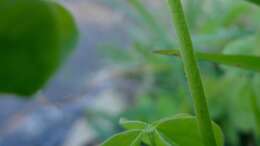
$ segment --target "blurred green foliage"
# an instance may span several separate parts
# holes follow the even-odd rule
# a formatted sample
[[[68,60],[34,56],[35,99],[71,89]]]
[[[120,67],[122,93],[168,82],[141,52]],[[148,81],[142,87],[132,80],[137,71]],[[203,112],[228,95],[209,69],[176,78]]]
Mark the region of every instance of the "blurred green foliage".
[[[254,3],[258,5],[260,5],[260,1],[258,0],[247,0]]]
[[[126,49],[120,48],[116,44],[103,46],[109,62],[120,64],[122,68],[129,71],[136,70],[136,79],[140,80],[140,86],[138,92],[135,97],[135,104],[130,106],[121,114],[116,117],[111,115],[114,122],[120,117],[126,117],[130,119],[136,119],[144,121],[154,121],[164,117],[173,115],[179,113],[194,113],[191,102],[191,98],[188,94],[182,67],[180,60],[172,57],[164,57],[153,54],[154,50],[178,48],[173,30],[171,28],[168,9],[164,7],[166,4],[158,5],[156,7],[148,1],[132,0],[125,2],[119,0],[103,1],[110,5],[113,9],[122,13],[131,20],[132,24],[126,24],[127,31],[133,43]],[[208,98],[210,111],[212,117],[220,126],[224,132],[226,145],[230,146],[249,145],[260,139],[257,135],[259,128],[260,91],[258,89],[260,86],[260,77],[259,73],[209,62],[200,61],[205,91]],[[194,45],[198,52],[202,52],[232,55],[246,55],[259,56],[260,36],[260,8],[244,1],[222,0],[185,0],[185,11],[194,41]],[[252,61],[251,64],[258,69],[259,63],[257,56],[256,62]],[[211,60],[215,57],[208,57],[207,60]],[[248,61],[241,58],[241,61]]]
[[[56,2],[48,0],[0,0],[0,67],[1,65],[0,74],[0,93],[13,93],[24,96],[31,95],[41,88],[53,74],[67,55],[70,53],[76,42],[77,38],[77,28],[74,19],[68,11],[62,6]]]

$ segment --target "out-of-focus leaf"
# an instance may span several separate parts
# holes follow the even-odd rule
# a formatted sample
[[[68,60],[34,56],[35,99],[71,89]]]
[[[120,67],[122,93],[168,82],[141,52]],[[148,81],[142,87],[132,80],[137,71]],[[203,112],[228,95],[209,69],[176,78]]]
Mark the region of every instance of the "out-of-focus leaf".
[[[140,14],[142,15],[144,19],[147,23],[148,24],[152,27],[150,28],[154,28],[158,29],[160,28],[156,21],[156,20],[149,12],[144,5],[144,4],[141,3],[140,0],[128,0],[128,1],[139,13]]]
[[[225,26],[229,26],[233,24],[234,24],[235,21],[242,16],[243,16],[242,14],[247,12],[248,11],[250,7],[241,3],[241,4],[234,5],[234,6],[229,9],[228,10],[227,14],[223,16],[222,22],[221,24]]]
[[[163,28],[157,20],[156,17],[153,16],[152,13],[150,13],[146,6],[139,0],[128,0],[128,2],[132,5],[142,18],[141,20],[144,21],[145,26],[146,24],[145,28],[149,28],[149,32],[152,32],[155,38],[154,42],[155,41],[158,39],[162,41],[164,45],[168,46],[172,46],[172,42],[171,41],[167,35],[167,34]],[[140,33],[139,35],[141,35]]]
[[[123,132],[113,136],[113,137],[110,138],[102,144],[100,145],[103,146],[140,146],[140,144],[142,136],[141,130],[128,130],[130,131]]]
[[[250,91],[250,100],[252,111],[254,115],[254,119],[255,129],[256,138],[259,139],[258,142],[260,142],[260,108],[258,105],[258,98],[255,92],[255,90],[253,86],[252,84],[250,90],[249,93]],[[252,83],[251,81],[251,85]]]
[[[54,10],[56,14],[57,24],[59,31],[60,46],[63,50],[61,53],[61,59],[66,59],[70,52],[71,53],[77,42],[78,38],[78,32],[76,22],[74,21],[74,17],[68,11],[66,8],[56,2],[52,2],[53,4]]]
[[[145,128],[147,124],[145,122],[139,121],[130,121],[126,119],[121,118],[120,121],[120,125],[124,128],[128,130],[132,130],[137,129],[138,130],[139,129],[140,130]]]
[[[46,0],[0,0],[0,67],[1,65],[0,74],[0,92],[5,93],[12,93],[24,96],[28,96],[33,94],[43,86],[60,65],[64,57],[67,56],[76,43],[77,31],[73,18],[67,10],[55,2]]]
[[[256,4],[260,6],[260,0],[246,0],[248,1]]]
[[[232,125],[237,129],[241,131],[248,131],[254,128],[254,124],[253,115],[250,102],[250,90],[251,86],[248,83],[248,78],[245,76],[241,75],[237,75],[237,81],[240,81],[234,85],[234,81],[233,84],[231,86],[235,88],[233,91],[229,87],[230,91],[230,92],[234,92],[228,97],[230,103],[233,103],[228,106],[230,109],[230,117],[232,121]]]
[[[231,54],[250,55],[258,54],[260,53],[259,51],[257,42],[260,40],[260,36],[259,38],[256,34],[240,38],[229,42],[223,49],[223,54],[229,55],[227,54],[233,55]]]
[[[156,125],[156,129],[166,137],[173,143],[175,143],[180,146],[192,146],[190,145],[197,146],[202,146],[204,145],[197,125],[197,121],[195,117],[185,115],[183,116],[179,116],[160,120]],[[224,140],[222,132],[220,128],[214,123],[212,124],[215,135],[215,137],[217,142],[217,146],[223,146],[224,144]]]
[[[260,57],[256,56],[242,55],[228,55],[212,53],[196,52],[196,57],[200,60],[204,60],[213,62],[237,67],[241,68],[255,71],[260,72]],[[180,56],[180,54],[178,50],[163,50],[159,51],[153,51],[156,53],[164,55],[175,56]]]

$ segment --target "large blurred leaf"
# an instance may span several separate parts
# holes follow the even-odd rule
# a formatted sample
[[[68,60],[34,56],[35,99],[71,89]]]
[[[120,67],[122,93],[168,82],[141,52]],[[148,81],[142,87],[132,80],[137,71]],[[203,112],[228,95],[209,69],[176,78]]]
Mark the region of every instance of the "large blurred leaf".
[[[156,129],[165,136],[169,141],[170,139],[172,143],[176,143],[179,146],[202,146],[204,145],[201,137],[199,131],[197,124],[197,121],[195,117],[189,116],[183,115],[185,116],[178,116],[176,117],[163,119],[156,124]],[[221,130],[217,125],[213,123],[213,127],[217,144],[217,146],[223,146],[224,144],[223,135]]]
[[[260,72],[260,57],[256,56],[242,55],[228,55],[212,53],[196,52],[196,57],[200,60],[204,60],[213,62],[228,65],[251,70],[255,71]],[[160,51],[155,51],[155,53],[157,53],[165,55],[176,56],[180,56],[180,54],[178,50],[162,50]]]
[[[74,48],[78,38],[78,33],[76,24],[73,17],[66,8],[59,4],[55,2],[51,2],[53,3],[54,10],[56,14],[57,24],[59,31],[60,46],[63,50],[61,53],[61,58],[63,59],[67,57],[72,51],[72,48]]]
[[[0,92],[5,93],[13,93],[26,96],[31,95],[42,87],[59,66],[64,57],[71,51],[75,44],[77,36],[76,26],[70,13],[61,6],[52,1],[44,0],[0,0],[0,67],[1,65],[0,74]]]
[[[258,5],[260,5],[260,0],[246,0],[249,1]]]

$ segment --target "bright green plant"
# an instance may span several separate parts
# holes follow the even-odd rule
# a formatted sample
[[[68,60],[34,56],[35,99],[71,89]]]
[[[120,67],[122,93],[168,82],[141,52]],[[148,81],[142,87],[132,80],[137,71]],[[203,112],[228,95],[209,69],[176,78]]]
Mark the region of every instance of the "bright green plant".
[[[49,0],[0,0],[0,62],[1,69],[0,70],[0,93],[13,93],[24,96],[31,95],[40,89],[61,64],[61,63],[72,50],[75,45],[77,38],[77,29],[73,18],[67,10],[56,2]]]
[[[177,116],[165,118],[150,124],[144,122],[138,121],[130,121],[122,119],[121,118],[120,123],[127,131],[118,134],[112,137],[103,143],[102,146],[139,146],[143,144],[151,146],[178,146],[176,145],[185,146],[194,145],[198,146],[202,146],[204,145],[197,126],[196,118],[188,115],[177,115]],[[221,130],[217,125],[213,123],[214,134],[217,141],[217,146],[223,146],[224,141],[223,140],[223,136]]]
[[[60,5],[53,1],[49,0],[0,0],[0,18],[1,22],[0,27],[0,93],[14,93],[20,95],[31,95],[41,88],[55,71],[63,59],[71,50],[75,44],[77,36],[77,29],[72,17],[68,11]],[[246,55],[229,55],[217,53],[210,54],[197,51],[194,54],[191,38],[185,20],[180,0],[169,0],[170,7],[173,12],[173,17],[178,37],[180,41],[181,47],[180,51],[172,50],[165,50],[156,52],[165,55],[176,55],[181,57],[183,61],[191,92],[194,99],[197,117],[185,115],[180,115],[163,119],[149,124],[145,122],[121,120],[121,124],[127,131],[116,135],[103,143],[106,146],[138,146],[142,145],[159,146],[169,146],[173,145],[186,146],[223,146],[223,136],[219,127],[214,123],[210,121],[207,105],[195,57],[201,60],[205,60],[220,64],[225,64],[255,71],[259,71],[259,57]],[[148,73],[144,74],[146,83],[153,81],[153,75],[161,76],[158,81],[170,82],[169,80],[175,84],[179,76],[170,80],[170,78],[163,79],[162,74],[173,75],[169,71],[170,65],[161,66],[165,63],[168,63],[170,59],[160,58],[154,57],[147,48],[173,48],[177,46],[175,42],[160,24],[147,10],[138,0],[130,0],[131,5],[143,16],[143,21],[148,25],[149,37],[136,37],[135,43],[134,47],[145,63],[151,63],[147,66],[140,66],[141,69],[148,69]],[[188,20],[195,20],[190,22],[191,28],[196,28],[205,34],[201,35],[195,35],[193,41],[196,47],[199,48],[206,44],[215,49],[228,44],[227,42],[232,39],[237,39],[242,36],[251,35],[255,33],[244,29],[233,30],[229,26],[245,12],[250,9],[246,6],[232,3],[231,9],[220,18],[213,17],[208,20],[201,19],[203,25],[199,26],[196,22],[200,16],[202,9],[200,4],[195,6],[192,0],[188,5]],[[250,106],[255,119],[255,129],[256,136],[259,140],[259,106],[257,96],[257,90],[253,88],[245,90],[251,102]],[[239,123],[237,127],[248,127],[247,120],[244,116],[239,118],[240,114],[235,115],[236,111],[230,114],[234,114],[233,121],[239,119]],[[225,76],[218,79],[223,79],[218,82],[213,79],[208,79],[214,81],[214,89],[217,87],[221,88],[223,84],[232,85],[233,80],[226,81]],[[241,93],[240,89],[253,86],[258,87],[253,83],[242,82],[240,88],[235,89],[234,97]],[[183,88],[169,88],[167,84],[162,84],[165,89],[172,91],[166,93],[172,95],[173,91],[183,91]],[[237,82],[242,77],[235,71],[225,71],[235,76]],[[223,29],[225,33],[215,34],[220,26],[224,26]],[[239,108],[241,103],[234,101],[232,106]],[[251,75],[245,74],[245,81],[249,78],[252,80]],[[247,0],[253,3],[260,4],[258,0]],[[152,96],[156,96],[160,93],[165,93],[166,90],[160,91]],[[180,68],[174,68],[175,75],[181,73],[176,71]],[[218,6],[212,14],[220,11]],[[214,90],[211,92],[218,92],[221,90]],[[148,109],[154,105],[150,104]],[[218,1],[213,1],[217,5]],[[256,14],[256,19],[259,19]]]
[[[193,47],[190,35],[185,20],[184,14],[182,8],[181,2],[178,0],[169,0],[169,5],[171,8],[173,12],[173,16],[175,27],[176,27],[177,35],[179,38],[182,49],[181,50],[181,57],[182,55],[185,71],[185,72],[187,76],[190,87],[191,93],[194,98],[195,103],[195,107],[197,115],[198,129],[196,129],[199,134],[202,134],[198,137],[201,137],[202,142],[200,142],[204,145],[218,146],[217,145],[217,144],[213,130],[208,110],[207,103],[204,93],[199,71],[193,51]],[[103,145],[107,145],[107,146],[115,144],[114,142],[118,140],[117,138],[113,138],[104,143]],[[188,144],[180,143],[177,142],[173,140],[172,144],[177,143],[178,145],[182,145],[184,146]],[[131,144],[134,140],[134,145],[136,145],[135,142],[135,138],[127,145],[133,145]],[[151,146],[156,146],[156,142],[151,142]],[[167,129],[172,129],[169,127],[174,126],[174,124],[172,125],[168,125]],[[120,137],[124,134],[120,135],[119,135],[115,137]],[[118,145],[122,145],[124,143],[118,143]],[[185,136],[182,137],[185,139]],[[137,145],[141,145],[139,144],[137,143]],[[194,142],[189,143],[190,144]]]
[[[196,52],[195,54],[198,59],[202,59],[212,61],[216,63],[220,63],[229,65],[233,66],[237,66],[243,68],[252,70],[259,71],[259,65],[255,62],[259,62],[259,58],[257,56],[241,55],[227,55],[212,53],[214,54],[202,53],[198,53]],[[168,50],[162,50],[164,51],[159,51],[159,53],[169,55],[168,52],[169,54]],[[180,54],[177,52],[178,56],[179,55],[182,56],[182,60],[183,59],[183,55],[180,55],[182,50],[185,46],[181,46],[182,49],[181,49]],[[186,40],[184,42],[191,39],[187,39],[187,37],[183,37],[181,38]],[[238,7],[237,11],[238,10],[241,10],[242,7]],[[229,18],[234,18],[233,17],[234,15],[230,15]],[[170,53],[176,54],[176,50],[175,49],[175,53],[174,52],[170,52]],[[207,139],[205,140],[209,142],[207,143],[212,143],[208,141],[210,140],[208,139]],[[202,128],[205,128],[205,126],[203,123]],[[236,11],[235,10],[233,14],[235,14]],[[176,19],[175,21],[175,27],[176,25]],[[150,20],[152,17],[149,16]],[[208,136],[208,131],[204,133],[207,133]],[[246,61],[241,61],[241,60],[245,60]],[[228,19],[228,18],[226,19],[227,21]],[[177,22],[179,20],[178,18]],[[229,22],[225,21],[227,22],[226,24]],[[183,28],[184,27],[179,27],[182,28]],[[245,59],[240,59],[242,58],[243,58]],[[240,56],[241,58],[239,59]],[[142,11],[144,11],[143,9]],[[184,29],[180,29],[182,30]],[[177,32],[178,33],[178,29]],[[179,33],[180,35],[180,31]],[[208,125],[210,125],[209,123]],[[203,138],[205,138],[204,136]],[[213,139],[212,141],[214,141]],[[147,14],[146,15],[147,17]],[[182,35],[184,34],[181,34]]]
[[[227,65],[241,68],[255,71],[259,72],[260,70],[260,66],[258,62],[260,62],[260,57],[256,56],[244,55],[230,55],[220,54],[196,52],[197,59],[210,61],[216,63],[223,64]],[[259,130],[260,124],[260,109],[258,105],[258,101],[257,97],[255,93],[255,86],[250,82],[252,84],[248,84],[246,85],[250,88],[249,91],[250,92],[249,94],[250,106],[252,107],[252,111],[254,116],[255,122],[255,133],[256,139],[259,139],[260,137],[259,135],[260,129]],[[180,55],[178,51],[176,50],[162,50],[160,51],[154,51],[157,53],[165,55],[171,55],[178,56]],[[255,78],[250,78],[247,80],[251,80]]]

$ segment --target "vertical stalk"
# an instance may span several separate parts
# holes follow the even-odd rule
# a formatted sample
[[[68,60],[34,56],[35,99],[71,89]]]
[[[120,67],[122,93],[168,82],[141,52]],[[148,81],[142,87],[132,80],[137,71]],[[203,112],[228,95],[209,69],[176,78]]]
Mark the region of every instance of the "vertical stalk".
[[[180,50],[181,56],[184,66],[185,73],[187,77],[188,82],[192,97],[193,97],[195,109],[197,117],[197,120],[200,131],[204,144],[204,146],[216,146],[216,142],[208,110],[208,107],[203,87],[201,79],[200,73],[194,53],[193,48],[193,46],[190,34],[186,23],[185,16],[183,10],[182,5],[180,0],[168,0],[171,9],[176,32],[180,43],[181,48]]]

